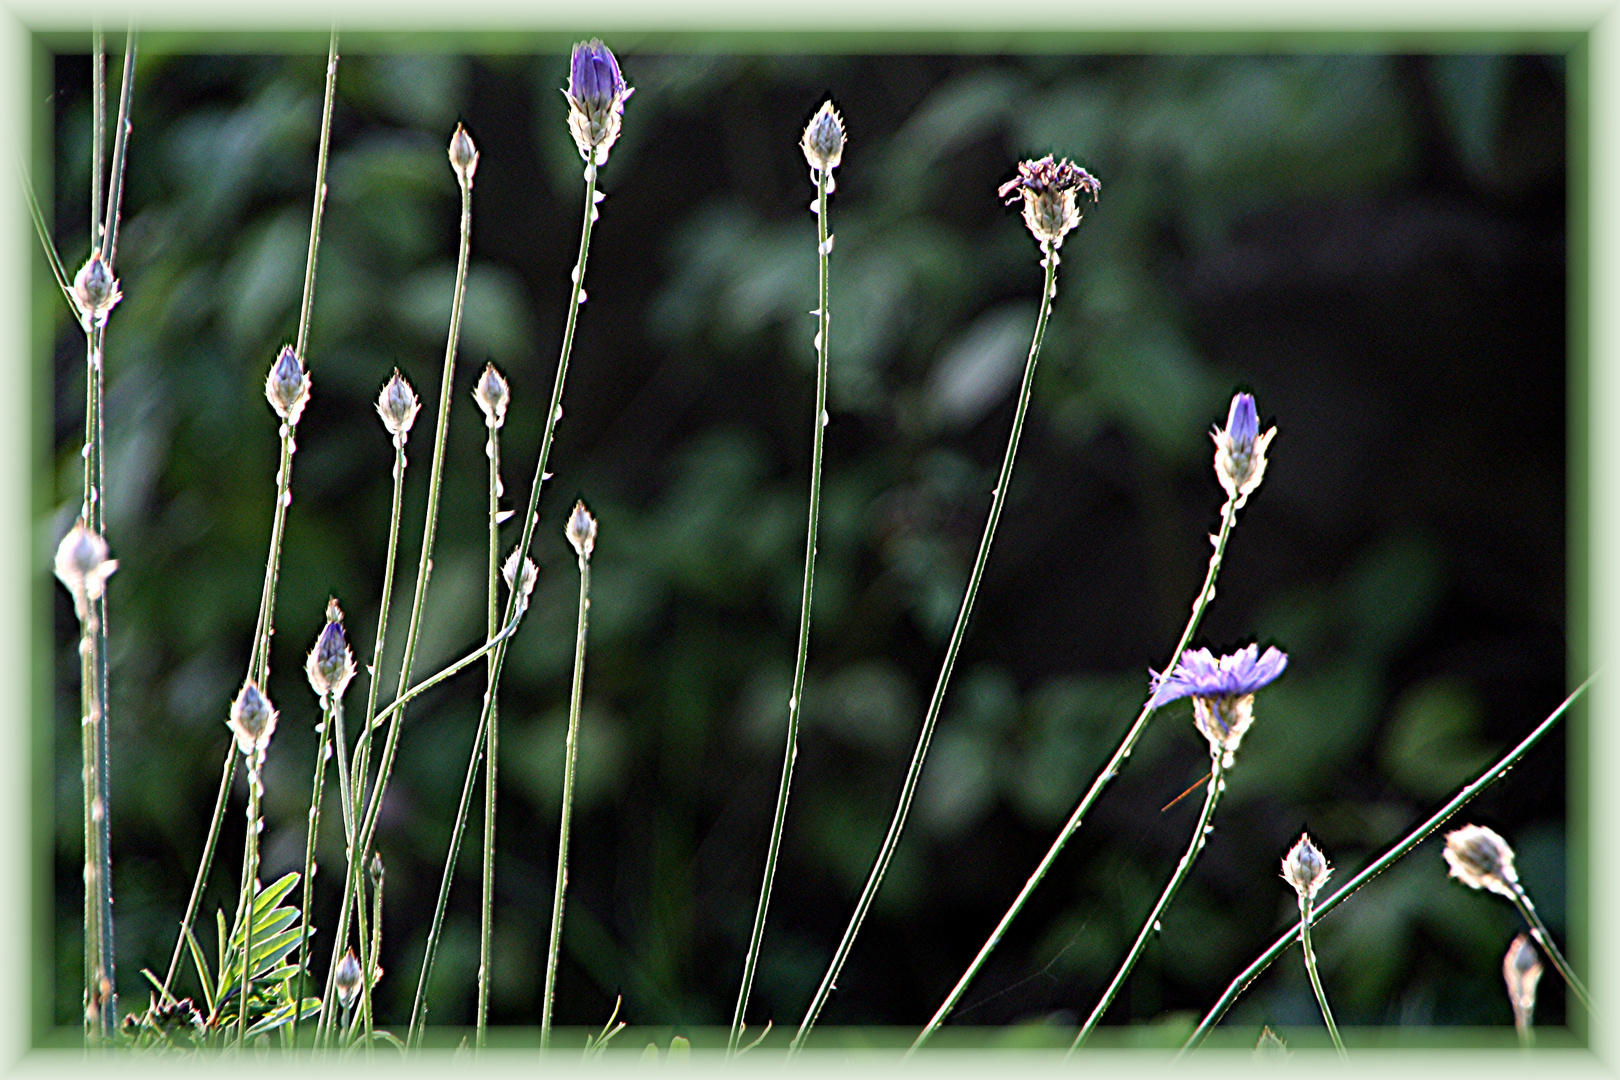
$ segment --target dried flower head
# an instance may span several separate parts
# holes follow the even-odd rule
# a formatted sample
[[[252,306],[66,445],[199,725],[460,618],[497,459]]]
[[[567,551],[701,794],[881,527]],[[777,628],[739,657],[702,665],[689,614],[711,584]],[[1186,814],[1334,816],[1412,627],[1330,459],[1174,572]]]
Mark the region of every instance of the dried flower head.
[[[1522,1030],[1528,1030],[1532,1022],[1537,995],[1537,988],[1544,969],[1527,933],[1519,933],[1510,944],[1503,961],[1503,974],[1517,1026]]]
[[[1221,752],[1223,767],[1230,767],[1234,754],[1253,719],[1254,692],[1275,680],[1287,666],[1287,655],[1270,646],[1262,656],[1253,644],[1238,652],[1217,658],[1208,649],[1186,650],[1173,670],[1163,675],[1150,671],[1155,689],[1149,705],[1155,708],[1183,697],[1192,697],[1196,725],[1210,742],[1212,753]]]
[[[538,569],[532,559],[524,557],[522,561],[522,575],[521,586],[518,590],[517,612],[521,613],[527,606],[537,578]],[[503,565],[503,577],[509,589],[513,588],[517,574],[521,550],[515,547]]]
[[[104,593],[106,580],[117,568],[117,561],[109,558],[108,546],[102,537],[89,529],[81,517],[59,543],[55,558],[55,573],[74,597],[76,610],[82,620],[89,614],[89,604]]]
[[[824,172],[839,166],[846,139],[844,122],[829,100],[823,104],[808,123],[801,140],[801,148],[810,167],[814,172]]]
[[[473,393],[476,402],[486,418],[486,425],[493,430],[503,426],[509,401],[509,387],[507,382],[491,362],[486,366],[475,387]]]
[[[122,299],[119,284],[99,251],[95,251],[76,274],[73,283],[73,294],[83,321],[88,325],[100,326],[105,324],[108,313]]]
[[[459,122],[448,145],[448,157],[459,183],[464,187],[471,187],[478,162],[479,154],[472,139]]]
[[[1294,888],[1302,903],[1307,900],[1314,900],[1319,890],[1331,874],[1331,868],[1325,857],[1305,833],[1282,860],[1282,877]]]
[[[396,369],[392,377],[379,393],[376,408],[386,428],[399,444],[404,442],[413,424],[420,406],[419,399],[406,379]]]
[[[266,750],[275,730],[278,717],[269,700],[250,678],[244,685],[232,704],[227,725],[235,735],[238,749],[250,759]]]
[[[1487,827],[1468,825],[1447,834],[1444,857],[1450,868],[1450,875],[1471,888],[1488,890],[1510,898],[1517,894],[1517,880],[1513,851],[1501,836]]]
[[[1095,204],[1100,194],[1100,181],[1068,160],[1055,161],[1051,154],[1041,159],[1021,162],[1018,166],[1018,176],[1000,187],[998,194],[1009,204],[1021,194],[1024,202],[1023,215],[1029,230],[1043,246],[1055,249],[1061,246],[1064,236],[1080,223],[1082,214],[1077,203],[1078,193],[1090,194]]]
[[[346,640],[342,622],[343,614],[334,597],[329,602],[326,614],[327,621],[307,659],[306,672],[311,686],[321,698],[334,702],[341,698],[356,672],[355,660]]]
[[[1214,461],[1217,478],[1238,509],[1244,505],[1247,498],[1261,483],[1267,465],[1266,451],[1276,432],[1275,426],[1261,435],[1254,398],[1244,392],[1232,397],[1226,428],[1214,428],[1212,435],[1216,448]]]
[[[352,1008],[361,988],[362,973],[359,960],[351,947],[339,962],[334,978],[334,985],[344,1009]]]
[[[289,427],[296,425],[309,398],[311,380],[301,360],[291,346],[284,346],[271,368],[266,381],[266,396],[273,409]]]
[[[624,102],[632,95],[633,89],[627,87],[613,53],[598,39],[573,46],[568,89],[563,91],[569,103],[569,127],[582,158],[596,165],[605,164],[609,151],[619,136]]]
[[[576,502],[565,529],[566,535],[580,559],[588,561],[592,554],[597,533],[597,521],[590,513],[582,500]]]

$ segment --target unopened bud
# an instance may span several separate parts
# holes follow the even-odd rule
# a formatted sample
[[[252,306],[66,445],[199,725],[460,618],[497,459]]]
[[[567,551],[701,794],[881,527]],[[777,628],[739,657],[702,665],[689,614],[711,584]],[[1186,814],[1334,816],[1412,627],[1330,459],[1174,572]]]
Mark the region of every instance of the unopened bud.
[[[473,140],[459,122],[450,141],[448,149],[448,156],[459,183],[464,187],[471,187],[479,156]]]
[[[402,444],[413,424],[420,406],[419,399],[408,382],[396,369],[392,377],[379,393],[376,408],[386,428]]]
[[[634,92],[625,83],[613,53],[599,39],[574,45],[571,58],[569,86],[563,91],[569,104],[569,127],[579,152],[586,161],[598,165],[605,164],[609,151],[619,136],[622,120],[623,104]]]
[[[1532,1024],[1538,984],[1543,972],[1543,968],[1536,951],[1527,934],[1519,933],[1511,943],[1504,957],[1503,974],[1516,1022],[1521,1031],[1528,1032]]]
[[[1281,1061],[1291,1057],[1291,1052],[1287,1050],[1286,1042],[1280,1037],[1267,1024],[1262,1030],[1253,1052],[1255,1058],[1264,1060]]]
[[[245,756],[251,757],[257,753],[262,754],[267,747],[276,727],[278,717],[270,702],[250,679],[244,685],[232,704],[227,725],[235,735],[238,748]]]
[[[1226,427],[1213,429],[1212,438],[1216,447],[1214,463],[1218,481],[1238,509],[1243,506],[1247,498],[1261,483],[1267,466],[1266,451],[1277,431],[1274,427],[1260,434],[1255,401],[1251,394],[1239,393],[1232,400]]]
[[[110,268],[97,251],[93,253],[74,278],[73,293],[83,319],[94,325],[103,325],[111,309],[122,299],[118,281],[113,277]]]
[[[117,561],[109,558],[109,549],[103,538],[88,528],[80,518],[59,543],[55,558],[55,574],[74,596],[76,608],[82,618],[88,614],[88,604],[102,595],[106,580],[118,566]]]
[[[290,427],[296,425],[309,397],[311,380],[302,362],[291,346],[284,346],[273,364],[266,381],[266,396],[273,409]]]
[[[374,888],[379,889],[383,886],[385,873],[384,865],[379,852],[374,852],[369,865],[369,872]]]
[[[357,670],[352,652],[346,642],[342,623],[343,615],[334,598],[328,603],[327,622],[308,656],[306,670],[309,681],[317,695],[329,701],[340,699]]]
[[[522,568],[521,584],[516,587],[517,595],[517,611],[521,612],[526,609],[537,578],[538,569],[532,560],[524,557],[521,564]],[[503,565],[503,577],[509,589],[513,589],[517,578],[521,549],[515,547]]]
[[[1331,868],[1323,855],[1306,834],[1302,836],[1282,860],[1282,876],[1295,890],[1301,901],[1314,900],[1319,890],[1331,874]]]
[[[597,530],[597,521],[589,512],[582,500],[576,502],[565,530],[568,539],[581,559],[588,561],[593,553]]]
[[[1471,888],[1488,890],[1510,898],[1516,897],[1517,881],[1513,851],[1502,837],[1487,827],[1468,825],[1447,834],[1444,857],[1450,868],[1450,875]]]
[[[821,173],[839,166],[846,138],[843,120],[830,101],[824,103],[808,123],[801,139],[801,148],[811,169]]]
[[[486,425],[493,430],[503,426],[509,400],[509,385],[491,362],[486,367],[479,379],[473,393],[476,402],[486,418]]]
[[[344,1009],[352,1008],[361,988],[361,967],[358,959],[351,947],[339,962],[334,978],[334,985]]]

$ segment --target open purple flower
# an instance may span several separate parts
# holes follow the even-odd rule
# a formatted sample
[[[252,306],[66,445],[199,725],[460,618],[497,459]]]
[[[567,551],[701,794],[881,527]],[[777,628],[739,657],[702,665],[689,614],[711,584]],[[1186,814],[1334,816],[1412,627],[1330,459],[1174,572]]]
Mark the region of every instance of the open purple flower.
[[[574,45],[572,54],[569,85],[564,92],[570,106],[570,130],[584,160],[599,165],[605,163],[609,151],[619,134],[624,101],[634,92],[626,86],[614,55],[599,39]]]
[[[1237,652],[1217,659],[1208,649],[1186,650],[1173,670],[1165,674],[1152,673],[1154,692],[1149,704],[1154,709],[1184,697],[1193,698],[1195,724],[1211,743],[1211,751],[1223,754],[1223,767],[1229,767],[1234,753],[1253,718],[1253,698],[1256,691],[1274,681],[1287,666],[1287,655],[1270,646],[1262,656],[1253,644]]]

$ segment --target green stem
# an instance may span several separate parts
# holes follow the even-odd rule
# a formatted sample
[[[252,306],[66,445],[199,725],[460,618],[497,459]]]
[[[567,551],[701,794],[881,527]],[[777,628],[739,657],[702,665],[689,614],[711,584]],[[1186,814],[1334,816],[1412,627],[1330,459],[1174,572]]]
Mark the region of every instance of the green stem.
[[[1034,375],[1052,303],[1059,260],[1057,252],[1043,245],[1045,272],[1041,304],[1025,368],[1009,441],[992,499],[990,513],[936,685],[932,695],[892,821],[855,910],[831,962],[789,1048],[790,1057],[801,1048],[833,988],[894,853],[907,816],[955,662],[966,631],[1011,480],[1012,471],[1031,396]]]
[[[1318,922],[1374,877],[1404,856],[1440,827],[1482,791],[1504,775],[1519,761],[1558,723],[1598,676],[1599,672],[1590,676],[1565,698],[1562,703],[1518,744],[1431,816],[1342,886],[1316,909],[1314,920]],[[1189,1037],[1177,1059],[1199,1044],[1241,994],[1300,934],[1301,926],[1297,923],[1286,931],[1232,981]]]
[[[492,700],[485,749],[485,796],[483,838],[483,872],[481,896],[480,960],[478,974],[477,1045],[480,1050],[486,1045],[490,977],[494,878],[494,856],[498,767],[498,706]],[[489,506],[486,626],[488,636],[493,637],[498,619],[500,450],[499,429],[492,421],[488,424]],[[487,661],[486,693],[493,696],[495,668],[492,657]]]
[[[1573,994],[1591,1015],[1593,1011],[1590,994],[1558,947],[1525,890],[1517,881],[1512,886],[1514,903],[1531,928],[1532,935],[1545,951]]]
[[[567,875],[567,860],[575,780],[579,723],[581,709],[589,608],[590,564],[588,554],[579,556],[580,586],[576,644],[568,726],[556,873],[549,946],[544,989],[541,1035],[541,1051],[548,1050],[552,1023],[556,972],[560,950]]]
[[[303,889],[298,956],[297,985],[294,1010],[291,1022],[291,1043],[296,1048],[299,1018],[302,1002],[308,991],[308,950],[316,848],[319,834],[320,814],[327,754],[333,740],[334,709],[332,695],[322,695],[323,707],[321,737],[318,742],[306,836],[306,850],[302,881]]]
[[[130,117],[135,69],[137,35],[132,28],[127,37],[123,68],[119,107],[113,143],[113,153],[99,247],[104,248],[104,257],[110,273],[116,257],[128,141],[132,128]]]
[[[808,652],[814,578],[814,566],[817,550],[828,375],[828,355],[830,322],[829,301],[827,199],[829,172],[817,172],[818,266],[818,295],[816,348],[818,359],[808,518],[797,655],[790,699],[786,744],[775,814],[769,841],[764,874],[727,1049],[728,1059],[736,1054],[745,1024],[745,1015],[758,960],[784,827],[792,773],[797,753],[797,741]]]
[[[1223,752],[1219,746],[1212,748],[1212,764],[1205,802],[1188,847],[1156,904],[1145,921],[1129,953],[1073,1042],[1066,1057],[1073,1054],[1084,1042],[1111,1005],[1144,949],[1150,936],[1159,931],[1161,916],[1188,875],[1199,852],[1205,847],[1213,813],[1221,793],[1225,789]]]
[[[106,54],[104,33],[98,26],[92,32],[92,98],[91,107],[92,127],[90,205],[90,243],[93,253],[101,250],[106,111]]]
[[[256,768],[249,767],[249,803],[239,910],[243,934],[242,967],[238,1005],[237,1045],[239,1049],[245,1045],[254,925],[253,908],[257,872],[261,777],[263,764],[262,752],[255,751],[260,754]]]
[[[1117,776],[1156,710],[1151,694],[1107,764],[1097,776],[1039,864],[957,983],[907,1052],[906,1059],[915,1053],[941,1025],[954,1008],[1055,861],[1105,787]],[[1193,604],[1191,615],[1164,670],[1170,671],[1189,644],[1214,593],[1228,538],[1235,524],[1236,507],[1230,498],[1223,507],[1220,527],[1203,584]]]
[[[163,996],[172,999],[171,988],[185,944],[185,932],[192,924],[216,849],[225,808],[234,776],[235,762],[235,745],[233,740],[229,747],[223,769],[215,806],[206,840],[201,862],[180,927],[173,954],[163,985]]]
[[[1301,894],[1299,898],[1301,913],[1301,938],[1305,967],[1331,1039],[1341,1060],[1348,1061],[1348,1055],[1341,1038],[1320,979],[1310,933],[1313,916],[1309,895]]]

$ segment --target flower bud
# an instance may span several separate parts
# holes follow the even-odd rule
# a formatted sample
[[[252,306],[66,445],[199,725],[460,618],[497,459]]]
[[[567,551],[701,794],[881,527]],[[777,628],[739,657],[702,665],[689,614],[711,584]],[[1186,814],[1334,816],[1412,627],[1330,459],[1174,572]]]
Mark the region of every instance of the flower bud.
[[[563,91],[569,103],[569,127],[582,158],[596,165],[605,164],[610,149],[619,136],[624,102],[633,92],[625,83],[613,53],[598,39],[573,46],[568,89]]]
[[[334,978],[334,985],[344,1009],[352,1008],[361,988],[361,966],[352,948],[347,950],[338,965]]]
[[[1267,466],[1266,451],[1276,432],[1274,427],[1260,435],[1255,399],[1247,393],[1239,393],[1232,398],[1226,428],[1215,428],[1211,435],[1216,447],[1214,462],[1218,481],[1238,509],[1244,505],[1248,496],[1259,486]]]
[[[509,387],[507,382],[490,362],[486,367],[473,391],[474,398],[486,418],[486,426],[493,430],[503,426],[509,400]]]
[[[384,865],[379,852],[374,852],[369,867],[369,873],[374,889],[381,889],[383,885],[385,876]]]
[[[306,673],[313,689],[323,699],[333,702],[341,698],[356,671],[356,666],[352,653],[346,641],[342,623],[343,615],[335,599],[328,603],[326,624],[309,654],[306,665]]]
[[[1502,837],[1489,828],[1472,825],[1447,833],[1444,857],[1450,868],[1450,875],[1473,889],[1483,888],[1510,898],[1517,894],[1517,880],[1513,851]]]
[[[266,381],[266,396],[273,409],[289,427],[296,425],[309,397],[311,381],[302,362],[291,346],[284,346],[273,364]]]
[[[110,559],[108,546],[100,536],[86,527],[84,521],[80,518],[61,540],[55,556],[55,573],[74,597],[77,610],[82,620],[89,612],[89,603],[102,595],[106,580],[118,566],[117,561]]]
[[[1293,1055],[1287,1049],[1286,1042],[1267,1025],[1263,1028],[1253,1052],[1253,1056],[1257,1059],[1278,1062],[1284,1061]]]
[[[1331,874],[1331,866],[1305,833],[1282,860],[1282,877],[1294,888],[1302,903],[1308,900],[1314,900],[1319,890]]]
[[[118,281],[112,275],[110,267],[102,258],[100,252],[96,250],[76,274],[73,284],[73,294],[83,318],[87,323],[98,326],[103,325],[109,312],[122,299]]]
[[[1536,951],[1527,934],[1521,933],[1514,938],[1504,957],[1503,974],[1516,1022],[1521,1031],[1528,1031],[1532,1023],[1538,984],[1543,972],[1543,968]]]
[[[386,428],[398,443],[403,443],[413,424],[420,406],[419,399],[409,384],[396,368],[392,377],[379,393],[376,408]]]
[[[522,576],[521,585],[518,590],[517,613],[526,609],[536,581],[538,571],[536,565],[532,560],[525,557],[522,561]],[[503,577],[509,589],[513,588],[518,571],[518,567],[521,550],[515,547],[503,565]]]
[[[474,143],[462,125],[458,123],[450,141],[448,149],[448,156],[459,183],[464,187],[471,187],[479,156]]]
[[[1022,162],[1018,165],[1018,176],[1000,187],[998,194],[1009,204],[1021,194],[1024,202],[1023,214],[1027,227],[1044,248],[1054,249],[1061,246],[1064,236],[1080,223],[1082,215],[1077,203],[1077,193],[1088,193],[1096,203],[1100,194],[1100,181],[1066,159],[1059,161],[1048,155],[1042,159]]]
[[[823,104],[807,125],[801,140],[801,147],[806,159],[812,170],[822,172],[835,168],[840,164],[845,141],[845,130],[843,120],[829,100]]]
[[[244,685],[232,704],[227,725],[235,735],[238,748],[245,756],[252,757],[255,753],[262,754],[267,747],[276,727],[278,717],[270,702],[250,678]]]
[[[582,500],[576,502],[565,529],[565,533],[580,559],[588,561],[592,554],[597,533],[597,521],[589,512]]]

